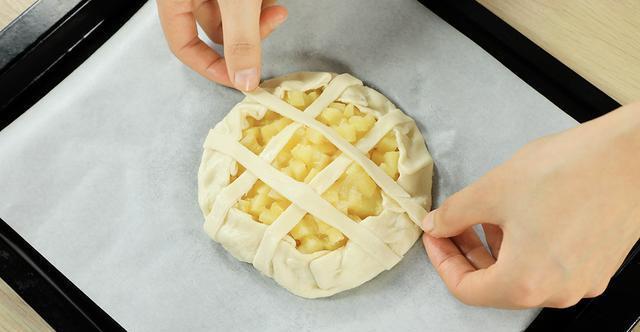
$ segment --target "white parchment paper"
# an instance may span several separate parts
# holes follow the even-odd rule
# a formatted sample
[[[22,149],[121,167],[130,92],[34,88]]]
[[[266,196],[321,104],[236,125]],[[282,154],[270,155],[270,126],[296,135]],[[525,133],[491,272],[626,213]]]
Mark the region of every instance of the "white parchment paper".
[[[96,53],[26,113],[0,133],[0,215],[72,281],[127,329],[141,331],[262,330],[334,331],[339,330],[396,331],[511,331],[524,329],[538,311],[498,310],[465,306],[451,296],[427,260],[421,243],[417,243],[398,266],[360,287],[326,299],[306,300],[290,294],[247,264],[238,262],[204,234],[196,197],[196,175],[205,133],[244,97],[239,92],[210,83],[184,67],[167,49],[160,30],[154,2],[146,5]],[[417,121],[437,165],[434,194],[437,204],[502,161],[531,139],[572,126],[575,122],[460,33],[415,1],[285,1],[290,11],[289,20],[263,44],[265,78],[301,70],[349,72],[383,93]]]

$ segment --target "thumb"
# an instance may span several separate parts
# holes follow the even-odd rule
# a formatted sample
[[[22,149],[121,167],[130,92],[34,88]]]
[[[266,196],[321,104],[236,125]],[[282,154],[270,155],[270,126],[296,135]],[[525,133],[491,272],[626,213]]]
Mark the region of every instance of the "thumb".
[[[433,237],[439,238],[444,237],[452,237],[461,234],[462,232],[476,224],[484,223],[497,224],[497,219],[494,215],[494,205],[491,201],[492,192],[482,189],[479,184],[474,184],[448,197],[440,207],[430,212],[424,220],[423,225],[424,232]]]
[[[244,91],[250,91],[256,88],[259,84],[261,67],[260,26],[261,0],[219,0],[218,2],[222,19],[224,46],[224,53],[228,71],[229,77],[235,88]]]

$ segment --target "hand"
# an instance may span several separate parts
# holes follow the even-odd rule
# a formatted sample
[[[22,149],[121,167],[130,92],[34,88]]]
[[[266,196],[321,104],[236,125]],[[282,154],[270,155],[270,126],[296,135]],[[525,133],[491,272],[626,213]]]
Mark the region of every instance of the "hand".
[[[158,10],[163,30],[171,51],[185,64],[201,75],[218,83],[245,91],[254,90],[259,85],[261,69],[261,54],[260,41],[267,36],[287,18],[287,11],[283,6],[274,5],[275,1],[263,0],[158,0]],[[196,20],[210,39],[216,43],[224,45],[224,58],[213,50],[197,37]]]
[[[466,304],[510,308],[572,306],[584,297],[595,297],[604,291],[610,279],[640,236],[640,104],[624,106],[602,117],[561,133],[543,138],[526,145],[508,161],[493,170],[468,187],[448,198],[440,207],[429,214],[423,224],[425,231],[423,241],[429,258],[452,293]],[[471,227],[482,223],[491,252],[486,251]]]

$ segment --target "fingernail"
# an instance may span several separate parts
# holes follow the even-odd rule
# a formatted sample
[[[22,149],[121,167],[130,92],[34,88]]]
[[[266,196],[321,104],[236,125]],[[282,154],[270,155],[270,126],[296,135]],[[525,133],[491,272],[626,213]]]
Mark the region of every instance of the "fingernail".
[[[425,219],[424,219],[422,224],[423,228],[423,230],[425,233],[429,233],[434,229],[435,225],[434,221],[435,211],[437,210],[432,210],[434,211],[429,212]]]
[[[234,78],[234,84],[236,88],[245,91],[250,91],[254,89],[258,84],[257,68],[249,68],[249,69],[245,69],[237,71]]]
[[[274,17],[272,23],[271,23],[273,28],[276,28],[286,20],[287,16],[286,14],[281,14]]]

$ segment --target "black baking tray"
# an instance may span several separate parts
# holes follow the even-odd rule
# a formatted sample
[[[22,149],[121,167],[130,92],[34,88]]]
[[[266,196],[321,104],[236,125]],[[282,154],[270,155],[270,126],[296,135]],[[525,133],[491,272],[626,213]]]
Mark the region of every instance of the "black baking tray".
[[[139,0],[67,0],[63,6],[59,0],[39,0],[0,33],[0,130],[8,125],[48,92],[85,60],[128,20],[146,2]],[[531,86],[579,122],[584,122],[609,112],[620,105],[479,4],[472,0],[443,1],[439,0],[421,0],[420,2],[483,48]],[[122,330],[121,326],[107,314],[0,218],[0,277],[9,285],[57,331],[105,331]],[[634,247],[602,296],[592,299],[585,299],[568,309],[543,309],[526,331],[565,331],[582,330],[630,331],[640,318],[640,241]]]

